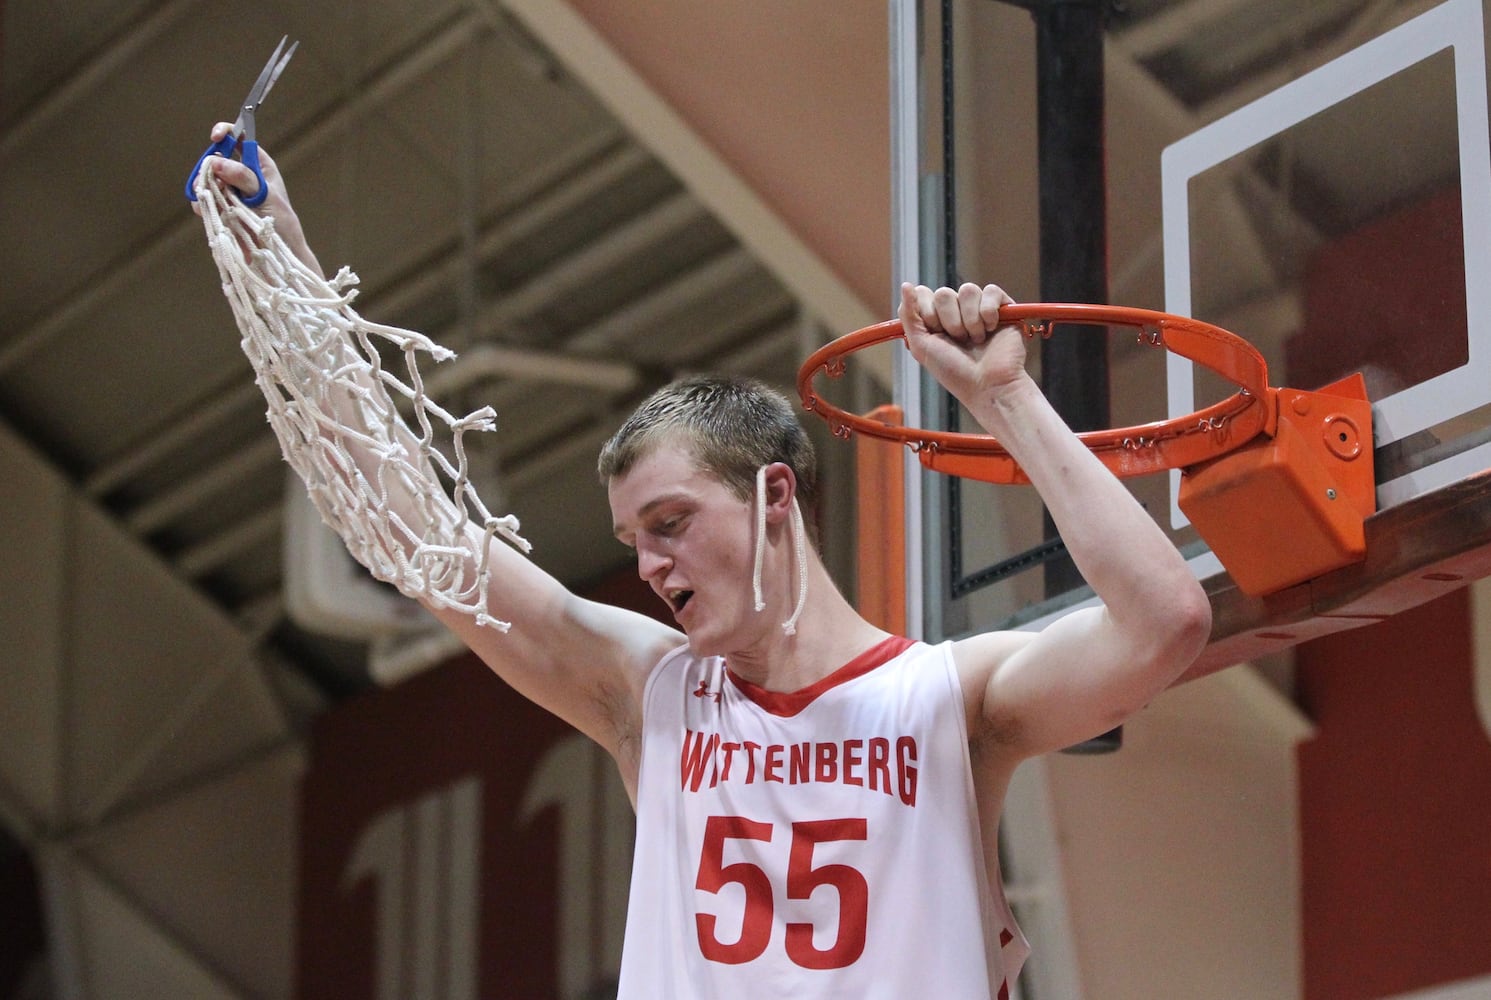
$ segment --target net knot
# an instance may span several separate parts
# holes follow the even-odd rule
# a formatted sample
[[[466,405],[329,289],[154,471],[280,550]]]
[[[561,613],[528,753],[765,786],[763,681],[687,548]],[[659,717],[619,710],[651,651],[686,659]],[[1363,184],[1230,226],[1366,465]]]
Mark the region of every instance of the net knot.
[[[360,278],[348,265],[343,265],[329,281],[328,284],[339,293],[347,289],[360,284]]]

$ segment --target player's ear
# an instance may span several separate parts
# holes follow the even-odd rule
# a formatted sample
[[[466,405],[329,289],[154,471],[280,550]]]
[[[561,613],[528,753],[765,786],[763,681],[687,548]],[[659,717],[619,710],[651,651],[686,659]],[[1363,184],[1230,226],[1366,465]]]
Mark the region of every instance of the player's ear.
[[[775,523],[787,520],[790,514],[797,487],[795,474],[788,464],[781,462],[775,462],[764,467],[766,516],[769,522]]]

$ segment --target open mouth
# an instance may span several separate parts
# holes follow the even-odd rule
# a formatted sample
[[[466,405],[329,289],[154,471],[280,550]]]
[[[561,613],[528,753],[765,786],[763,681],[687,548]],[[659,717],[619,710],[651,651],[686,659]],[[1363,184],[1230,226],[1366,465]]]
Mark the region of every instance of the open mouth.
[[[668,595],[668,601],[675,615],[681,613],[687,604],[690,602],[694,595],[693,590],[679,590]]]

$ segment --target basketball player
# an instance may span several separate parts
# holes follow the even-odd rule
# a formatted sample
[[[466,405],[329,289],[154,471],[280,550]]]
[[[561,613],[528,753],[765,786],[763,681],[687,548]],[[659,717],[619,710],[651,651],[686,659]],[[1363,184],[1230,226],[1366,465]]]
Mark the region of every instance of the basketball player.
[[[600,471],[608,491],[615,535],[635,552],[638,572],[670,609],[679,628],[581,599],[520,554],[494,542],[492,585],[512,631],[502,634],[459,612],[432,608],[506,683],[592,737],[613,756],[637,812],[637,839],[619,992],[627,1000],[699,1000],[713,997],[1004,998],[1028,950],[1001,892],[996,835],[1003,797],[1015,766],[1025,758],[1075,744],[1111,729],[1174,681],[1201,650],[1209,633],[1210,605],[1176,550],[1123,487],[1066,428],[1026,372],[1024,337],[996,320],[1010,297],[994,285],[936,289],[905,285],[899,311],[911,352],[1019,461],[1047,504],[1073,559],[1103,604],[1071,614],[1040,633],[996,632],[932,646],[889,635],[863,619],[837,590],[806,534],[817,492],[812,448],[789,403],[759,383],[698,377],[667,386],[643,403],[601,452]],[[316,265],[272,159],[260,152],[270,195],[262,207],[303,261]],[[246,195],[258,189],[254,176],[235,160],[214,159],[209,168]]]

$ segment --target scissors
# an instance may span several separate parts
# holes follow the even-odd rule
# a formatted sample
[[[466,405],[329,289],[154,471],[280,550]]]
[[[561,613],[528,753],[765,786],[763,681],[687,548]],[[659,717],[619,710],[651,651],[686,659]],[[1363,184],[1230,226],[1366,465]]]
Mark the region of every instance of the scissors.
[[[288,40],[287,34],[281,40],[245,98],[237,118],[226,135],[208,147],[198,160],[188,179],[185,189],[187,200],[197,201],[194,187],[204,159],[212,155],[230,157],[236,147],[241,147],[241,161],[252,170],[259,182],[259,190],[253,195],[243,199],[245,206],[257,206],[264,201],[268,193],[268,186],[261,171],[257,143],[255,139],[255,112],[266,97],[298,46],[298,41],[291,44],[288,51],[283,51]]]

